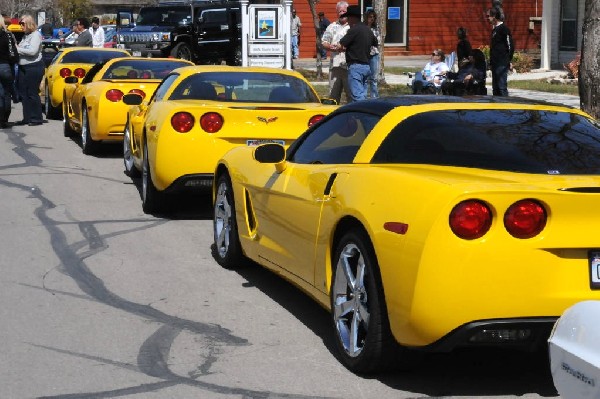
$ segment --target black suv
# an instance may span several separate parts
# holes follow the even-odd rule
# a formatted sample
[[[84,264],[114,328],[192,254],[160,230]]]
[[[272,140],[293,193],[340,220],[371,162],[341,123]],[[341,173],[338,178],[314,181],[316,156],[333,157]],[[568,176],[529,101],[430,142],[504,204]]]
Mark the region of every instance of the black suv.
[[[228,65],[241,65],[241,26],[240,3],[236,1],[202,1],[195,0],[183,2],[163,2],[156,6],[141,8],[135,22],[132,23],[133,12],[127,11],[119,11],[117,21],[117,46],[130,50],[134,56],[174,57],[189,60],[197,64],[220,63],[225,60]]]

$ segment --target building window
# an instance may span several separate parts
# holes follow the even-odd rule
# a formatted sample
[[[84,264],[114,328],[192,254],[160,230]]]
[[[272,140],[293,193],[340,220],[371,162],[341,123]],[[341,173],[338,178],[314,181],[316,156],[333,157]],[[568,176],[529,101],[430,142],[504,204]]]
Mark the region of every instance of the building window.
[[[577,50],[577,24],[578,0],[562,0],[561,5],[560,46],[560,50]]]

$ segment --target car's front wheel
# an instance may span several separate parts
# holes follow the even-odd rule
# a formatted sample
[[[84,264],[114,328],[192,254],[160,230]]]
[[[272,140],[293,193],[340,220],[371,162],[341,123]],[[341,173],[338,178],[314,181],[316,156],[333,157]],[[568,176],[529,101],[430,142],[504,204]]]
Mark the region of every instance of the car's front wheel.
[[[148,214],[158,213],[158,212],[162,211],[165,205],[165,194],[158,191],[154,185],[152,180],[149,162],[147,143],[144,140],[143,151],[142,174],[142,207],[144,212]]]
[[[383,368],[389,352],[393,346],[393,339],[390,332],[381,279],[379,275],[377,259],[369,237],[362,229],[355,228],[346,232],[339,241],[334,253],[333,271],[331,293],[331,308],[336,344],[343,364],[352,371],[358,373],[371,373]]]
[[[87,106],[84,102],[82,105],[82,115],[81,138],[81,142],[82,150],[84,154],[89,155],[94,154],[97,150],[98,145],[98,141],[93,140],[91,134],[90,129],[89,118],[87,108]]]
[[[214,256],[217,262],[222,266],[226,268],[231,269],[241,265],[245,259],[241,249],[236,221],[235,206],[231,181],[228,174],[223,173],[217,178],[213,217],[214,243]]]
[[[125,174],[131,177],[139,177],[140,173],[136,167],[134,163],[134,159],[133,152],[131,144],[131,133],[128,121],[125,126],[124,132],[123,143],[123,157],[125,170]]]
[[[170,55],[172,57],[190,61],[193,61],[193,58],[191,48],[187,43],[181,42],[183,43],[178,43],[172,50]]]

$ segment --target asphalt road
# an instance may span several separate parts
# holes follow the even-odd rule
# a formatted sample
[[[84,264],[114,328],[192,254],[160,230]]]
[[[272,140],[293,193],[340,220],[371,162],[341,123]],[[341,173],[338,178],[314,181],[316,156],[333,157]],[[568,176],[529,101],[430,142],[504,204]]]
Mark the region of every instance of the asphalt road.
[[[210,197],[178,198],[172,213],[160,218],[142,213],[138,181],[124,176],[120,145],[106,145],[98,156],[84,156],[76,140],[63,138],[61,121],[52,121],[44,125],[0,130],[0,336],[0,398],[410,398],[535,398],[556,396],[545,353],[478,350],[428,355],[410,371],[393,370],[376,376],[356,376],[342,367],[335,357],[327,313],[292,286],[255,265],[238,271],[227,271],[218,266],[211,256],[212,229]],[[11,120],[20,119],[22,110],[16,105]]]

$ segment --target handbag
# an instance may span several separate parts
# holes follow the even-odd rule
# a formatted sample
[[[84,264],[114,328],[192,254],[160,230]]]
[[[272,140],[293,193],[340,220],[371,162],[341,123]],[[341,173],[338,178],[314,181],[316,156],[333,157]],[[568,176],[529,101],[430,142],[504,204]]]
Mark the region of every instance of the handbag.
[[[19,60],[19,56],[18,51],[16,45],[16,40],[12,32],[6,31],[7,36],[8,40],[8,53],[9,55],[8,60],[10,64],[18,64]]]

